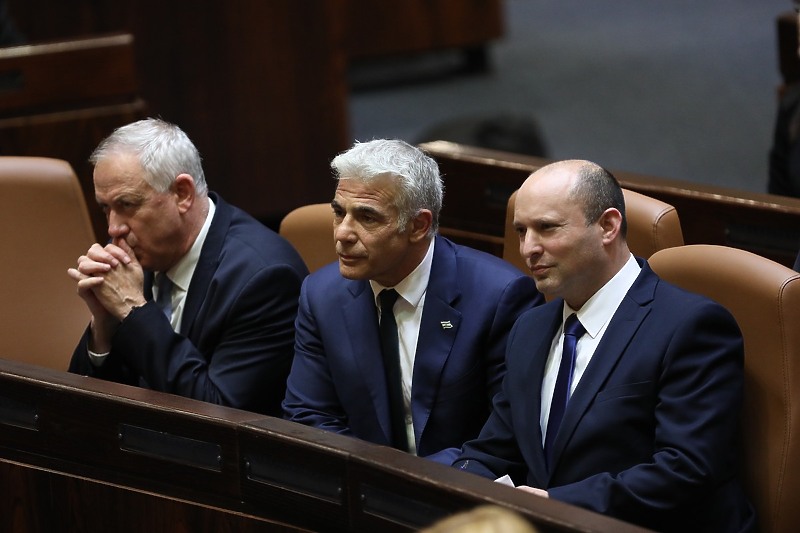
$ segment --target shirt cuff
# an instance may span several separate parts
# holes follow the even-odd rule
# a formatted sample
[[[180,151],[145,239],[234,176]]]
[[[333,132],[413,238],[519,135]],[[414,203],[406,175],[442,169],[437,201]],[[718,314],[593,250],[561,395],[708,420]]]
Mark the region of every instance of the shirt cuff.
[[[88,349],[87,350],[89,360],[93,366],[98,367],[102,366],[110,352],[100,353],[96,353]]]

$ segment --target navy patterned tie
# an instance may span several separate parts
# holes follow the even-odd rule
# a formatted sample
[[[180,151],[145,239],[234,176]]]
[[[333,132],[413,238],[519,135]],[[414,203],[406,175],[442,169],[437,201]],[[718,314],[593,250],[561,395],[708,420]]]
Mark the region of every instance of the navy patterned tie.
[[[161,309],[170,321],[172,317],[172,305],[171,296],[173,283],[166,274],[162,272],[157,274],[158,295],[156,301],[157,304]]]
[[[392,432],[392,446],[401,450],[409,452],[405,420],[405,412],[402,388],[402,378],[400,366],[399,345],[399,337],[393,307],[399,295],[394,289],[383,289],[379,295],[381,311],[380,329],[381,347],[386,373],[386,381],[389,400]]]
[[[575,362],[577,341],[586,331],[578,319],[576,314],[571,314],[565,322],[562,355],[552,399],[545,440],[544,450],[548,465],[552,465],[552,445],[559,428],[569,399]]]

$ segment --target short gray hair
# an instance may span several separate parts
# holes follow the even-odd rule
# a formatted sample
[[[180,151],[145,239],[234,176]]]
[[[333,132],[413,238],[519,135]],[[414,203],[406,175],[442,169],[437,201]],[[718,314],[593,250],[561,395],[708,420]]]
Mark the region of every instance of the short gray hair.
[[[148,118],[118,128],[100,143],[89,158],[89,162],[93,165],[113,154],[120,153],[131,153],[137,156],[145,174],[145,179],[157,192],[166,192],[179,174],[187,173],[193,177],[197,194],[204,197],[208,191],[200,155],[197,149],[185,133],[177,126],[160,119]]]
[[[398,231],[404,230],[410,221],[424,208],[432,212],[432,223],[428,235],[432,237],[437,232],[444,193],[444,187],[437,162],[417,148],[401,140],[377,139],[366,142],[358,142],[350,149],[336,156],[331,163],[336,179],[353,179],[367,183],[379,177],[388,175],[393,177],[397,186],[397,194],[393,202],[398,211]]]

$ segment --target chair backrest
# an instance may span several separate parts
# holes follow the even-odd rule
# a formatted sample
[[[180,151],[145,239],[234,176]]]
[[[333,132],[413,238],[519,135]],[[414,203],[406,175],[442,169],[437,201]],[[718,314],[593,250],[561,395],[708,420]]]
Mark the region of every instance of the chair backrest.
[[[665,248],[684,245],[683,237],[678,214],[674,207],[664,202],[628,189],[623,189],[628,226],[627,235],[628,246],[634,255],[647,258],[657,251]],[[516,195],[516,190],[508,200],[505,225],[503,258],[522,270],[527,271],[525,264],[519,253],[519,241],[513,226],[514,207]]]
[[[295,209],[283,218],[278,232],[291,243],[301,256],[310,272],[314,271],[327,264],[337,260],[333,235],[333,215],[331,205],[326,203],[306,205]]]
[[[77,178],[70,165],[63,160],[45,158],[0,156],[0,197],[4,200],[0,212],[0,281],[2,296],[0,300],[0,322],[3,330],[0,334],[0,358],[22,361],[59,370],[66,370],[71,356],[90,317],[86,306],[76,293],[76,286],[66,272],[95,240],[85,200]]]
[[[758,512],[761,533],[795,531],[800,521],[800,505],[795,501],[800,488],[800,274],[785,266],[744,250],[714,245],[690,245],[661,250],[648,259],[651,267],[661,278],[686,289],[707,296],[728,308],[736,319],[742,331],[745,349],[745,394],[742,415],[743,449],[743,474],[747,491]]]

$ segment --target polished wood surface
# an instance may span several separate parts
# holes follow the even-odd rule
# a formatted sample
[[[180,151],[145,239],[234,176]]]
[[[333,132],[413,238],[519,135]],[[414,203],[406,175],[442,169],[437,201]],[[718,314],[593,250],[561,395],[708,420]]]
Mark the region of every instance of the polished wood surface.
[[[0,491],[0,530],[20,532],[53,530],[50,526],[77,523],[85,531],[325,531],[403,532],[416,530],[446,515],[484,503],[495,503],[518,511],[542,531],[633,532],[642,529],[563,503],[544,499],[389,448],[281,420],[170,395],[7,361],[0,359]]]
[[[612,170],[623,187],[661,200],[677,208],[685,244],[718,244],[747,250],[792,267],[800,246],[800,199],[713,186],[620,171]],[[470,244],[496,254],[498,250],[497,237],[503,237],[506,203],[511,193],[520,186],[530,173],[552,160],[477,148],[437,140],[420,146],[436,159],[445,178],[447,192],[440,222],[443,234],[447,235],[453,230],[468,232],[472,238]]]

